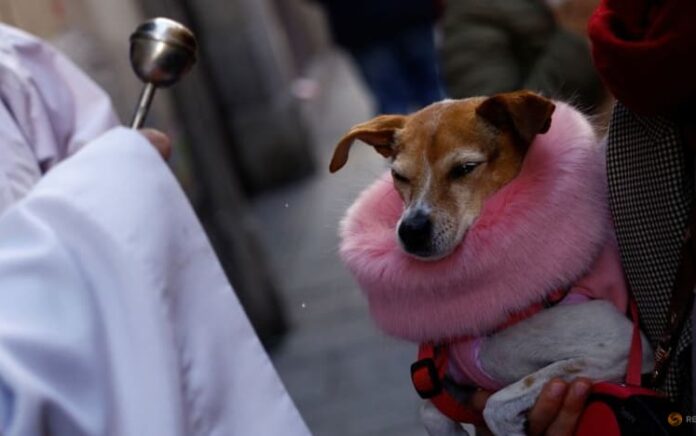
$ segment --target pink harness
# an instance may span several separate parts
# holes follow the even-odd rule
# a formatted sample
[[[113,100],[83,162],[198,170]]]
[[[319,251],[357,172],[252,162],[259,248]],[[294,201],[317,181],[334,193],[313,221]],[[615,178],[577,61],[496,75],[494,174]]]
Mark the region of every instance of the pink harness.
[[[479,359],[480,347],[485,337],[475,337],[451,343],[449,347],[449,364],[447,370],[448,373],[457,384],[469,386],[474,386],[491,391],[496,391],[504,387],[503,383],[495,379],[484,370]],[[569,293],[557,304],[561,305],[582,303],[590,300],[587,296],[577,293]]]
[[[420,345],[418,359],[411,367],[411,379],[417,392],[422,398],[430,400],[444,415],[455,421],[468,423],[478,426],[485,424],[481,413],[462,403],[449,393],[445,383],[447,377],[453,377],[455,382],[479,387],[494,392],[505,386],[495,380],[482,369],[479,357],[479,351],[482,338],[468,338],[437,346],[426,343]],[[641,344],[637,305],[633,300],[630,305],[633,329],[627,365],[625,384],[616,384],[601,382],[593,385],[593,392],[614,395],[628,393],[654,396],[656,392],[641,388],[642,345]],[[589,298],[581,294],[567,294],[563,291],[557,291],[545,302],[532,306],[522,313],[514,314],[501,330],[530,317],[547,307],[557,304],[577,304],[589,301]],[[556,297],[563,299],[555,304],[552,299]]]
[[[461,403],[448,392],[444,385],[447,377],[453,378],[457,384],[480,387],[487,390],[496,391],[503,387],[503,384],[495,380],[485,372],[480,362],[479,353],[482,337],[465,337],[446,343],[435,345],[431,343],[422,343],[419,347],[418,360],[411,367],[411,379],[417,392],[422,398],[430,400],[441,412],[455,421],[471,423],[475,425],[483,425],[483,418],[480,413]],[[587,297],[580,294],[569,294],[567,290],[561,289],[554,292],[541,302],[533,305],[522,311],[512,314],[505,323],[495,331],[500,331],[526,319],[549,307],[559,304],[588,301]]]

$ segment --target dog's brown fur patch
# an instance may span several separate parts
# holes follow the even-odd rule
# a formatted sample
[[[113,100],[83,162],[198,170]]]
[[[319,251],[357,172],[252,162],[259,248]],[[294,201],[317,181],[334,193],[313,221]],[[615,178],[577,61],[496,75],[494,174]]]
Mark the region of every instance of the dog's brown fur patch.
[[[523,381],[525,387],[530,388],[534,383],[536,381],[534,377],[532,376],[527,376]]]
[[[564,373],[568,375],[573,375],[581,372],[583,368],[579,364],[576,366],[572,365],[568,365],[563,368]]]

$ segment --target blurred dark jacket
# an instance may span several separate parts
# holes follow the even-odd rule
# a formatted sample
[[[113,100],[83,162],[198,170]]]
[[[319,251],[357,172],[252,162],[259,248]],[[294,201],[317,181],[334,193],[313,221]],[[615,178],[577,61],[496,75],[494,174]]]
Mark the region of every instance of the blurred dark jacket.
[[[442,58],[442,71],[448,93],[455,99],[479,95],[486,95],[526,88],[540,92],[546,96],[572,102],[584,110],[590,111],[600,104],[605,95],[601,82],[592,65],[588,44],[585,39],[560,27],[556,22],[552,11],[543,0],[453,0],[448,2],[444,16]]]
[[[326,9],[334,42],[350,51],[358,50],[377,41],[389,39],[391,35],[397,34],[409,28],[424,25],[432,25],[437,17],[438,9],[438,2],[434,0],[317,0],[317,2],[323,4]]]

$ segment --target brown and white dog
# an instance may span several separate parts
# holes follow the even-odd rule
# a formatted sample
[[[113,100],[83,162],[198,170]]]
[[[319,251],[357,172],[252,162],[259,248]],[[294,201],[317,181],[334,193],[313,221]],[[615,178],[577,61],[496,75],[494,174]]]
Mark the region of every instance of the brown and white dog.
[[[460,243],[466,230],[480,213],[484,200],[507,183],[518,174],[526,149],[537,134],[548,131],[555,105],[550,101],[526,91],[489,98],[477,98],[460,101],[450,101],[430,106],[411,116],[385,115],[354,127],[337,145],[330,167],[333,173],[347,162],[349,148],[356,138],[371,145],[381,154],[392,159],[391,170],[395,186],[407,206],[399,227],[399,236],[405,250],[413,255],[426,259],[436,259],[447,255]]]
[[[552,101],[531,92],[521,91],[493,96],[439,102],[410,115],[383,115],[351,128],[337,145],[329,168],[334,173],[346,164],[352,142],[360,139],[391,161],[391,181],[383,177],[361,194],[341,224],[341,256],[368,297],[373,318],[385,332],[415,342],[448,343],[450,352],[449,377],[458,383],[497,391],[489,400],[483,414],[490,429],[498,435],[524,434],[525,411],[533,404],[545,383],[555,377],[567,379],[583,376],[596,380],[621,380],[625,372],[632,325],[625,315],[627,294],[608,213],[603,153],[586,118],[567,104]],[[569,292],[560,304],[501,330],[509,316],[529,308],[560,289]],[[422,415],[430,434],[462,434],[463,430],[426,403]],[[643,370],[650,370],[650,348],[643,337]]]

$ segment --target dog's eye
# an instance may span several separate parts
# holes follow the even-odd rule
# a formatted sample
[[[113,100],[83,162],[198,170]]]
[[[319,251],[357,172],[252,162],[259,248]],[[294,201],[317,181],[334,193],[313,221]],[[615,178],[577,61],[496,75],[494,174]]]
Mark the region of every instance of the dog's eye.
[[[467,175],[473,171],[480,163],[475,162],[465,163],[466,164],[457,165],[452,168],[450,172],[450,178],[454,179],[458,179],[463,177]]]
[[[393,179],[396,181],[404,183],[409,183],[409,179],[392,169],[391,172]]]

